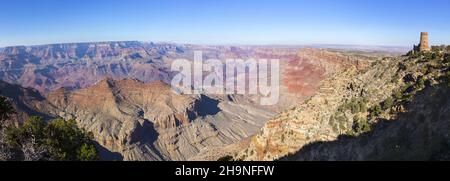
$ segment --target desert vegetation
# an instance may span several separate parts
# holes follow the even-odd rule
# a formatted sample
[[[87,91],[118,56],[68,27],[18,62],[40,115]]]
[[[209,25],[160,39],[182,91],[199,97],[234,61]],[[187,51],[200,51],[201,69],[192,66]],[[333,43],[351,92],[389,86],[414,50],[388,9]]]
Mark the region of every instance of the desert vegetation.
[[[0,96],[0,117],[1,125],[6,125],[0,129],[0,159],[5,160],[44,160],[67,161],[90,161],[99,160],[99,155],[92,141],[93,137],[91,133],[77,127],[75,120],[56,119],[48,122],[41,117],[31,117],[19,126],[6,122],[11,122],[10,119],[15,112],[9,100],[4,97]]]

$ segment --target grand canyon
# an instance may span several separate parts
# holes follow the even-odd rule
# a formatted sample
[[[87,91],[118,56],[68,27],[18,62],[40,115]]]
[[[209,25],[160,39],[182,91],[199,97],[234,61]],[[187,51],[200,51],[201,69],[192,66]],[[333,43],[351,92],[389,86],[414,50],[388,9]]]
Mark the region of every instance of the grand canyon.
[[[448,2],[383,2],[342,0],[338,1],[200,1],[83,1],[30,1],[2,1],[0,37],[0,161],[151,161],[237,161],[323,161],[450,161],[450,46],[448,18]],[[276,97],[276,102],[265,104],[262,100],[270,96]],[[215,85],[223,92],[205,91]],[[227,63],[234,61],[238,67],[229,68]],[[190,93],[180,91],[180,87],[190,89]],[[190,66],[180,68],[180,62]],[[187,81],[174,84],[180,78]]]
[[[325,48],[250,46],[209,46],[134,42],[108,42],[61,44],[33,46],[5,47],[1,51],[1,93],[12,100],[13,107],[18,111],[14,116],[12,124],[21,125],[31,116],[41,116],[48,120],[59,118],[76,120],[78,126],[92,133],[101,160],[215,160],[232,155],[240,159],[271,160],[291,153],[307,143],[335,139],[349,127],[343,125],[332,132],[333,123],[327,123],[333,113],[325,112],[335,110],[338,105],[350,101],[363,92],[373,100],[378,100],[400,85],[393,80],[393,85],[387,84],[385,79],[373,79],[373,76],[394,76],[386,66],[397,72],[396,62],[402,63],[405,58],[394,58],[402,52],[364,51]],[[177,94],[171,90],[170,80],[177,73],[170,70],[170,63],[176,59],[192,57],[195,50],[203,50],[205,59],[212,58],[235,57],[244,59],[248,57],[268,58],[276,57],[281,59],[281,95],[279,104],[271,106],[262,106],[258,104],[255,95],[210,95],[206,94],[194,95]],[[380,94],[373,91],[381,86],[385,86]],[[293,143],[285,143],[286,139]]]
[[[241,141],[257,132],[265,122],[278,113],[312,96],[319,88],[322,80],[352,65],[362,66],[375,57],[370,56],[358,58],[342,53],[308,48],[302,49],[296,48],[203,46],[133,42],[101,42],[91,43],[60,44],[25,47],[6,47],[1,52],[1,64],[2,94],[14,99],[14,106],[18,112],[15,119],[16,124],[21,124],[30,116],[42,115],[49,119],[59,117],[66,119],[76,119],[79,126],[93,133],[103,159],[110,160],[186,160],[199,157],[202,152]],[[178,95],[171,91],[170,81],[175,72],[170,72],[170,64],[174,59],[192,57],[194,50],[203,50],[206,58],[239,57],[237,58],[255,57],[267,58],[274,57],[282,57],[283,68],[281,102],[274,106],[261,106],[256,103],[254,95]]]

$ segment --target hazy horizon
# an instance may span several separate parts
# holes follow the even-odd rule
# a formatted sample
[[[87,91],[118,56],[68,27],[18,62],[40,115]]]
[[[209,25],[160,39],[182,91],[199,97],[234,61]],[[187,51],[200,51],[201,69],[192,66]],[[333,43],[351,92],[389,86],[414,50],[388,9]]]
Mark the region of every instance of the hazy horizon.
[[[297,47],[320,46],[333,46],[350,47],[354,46],[367,47],[388,47],[405,48],[409,48],[413,46],[399,45],[375,45],[353,44],[332,44],[334,43],[326,44],[317,43],[305,44],[275,44],[277,43],[269,44],[263,44],[265,43],[257,44],[251,44],[229,43],[186,43],[182,42],[162,41],[154,41],[132,40],[103,40],[101,41],[86,41],[64,42],[55,42],[36,44],[20,44],[14,45],[0,46],[0,48],[17,47],[23,46],[27,47],[44,46],[48,45],[71,44],[94,43],[99,43],[122,42],[139,42],[144,43],[167,44],[187,45],[210,46],[278,46]]]

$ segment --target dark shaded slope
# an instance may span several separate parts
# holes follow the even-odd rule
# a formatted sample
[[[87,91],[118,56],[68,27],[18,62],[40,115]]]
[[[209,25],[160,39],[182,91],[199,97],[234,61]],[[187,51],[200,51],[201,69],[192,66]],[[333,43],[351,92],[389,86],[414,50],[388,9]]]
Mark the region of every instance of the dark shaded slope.
[[[13,106],[17,113],[14,117],[14,120],[21,122],[26,119],[30,116],[40,116],[46,119],[53,118],[49,115],[41,112],[36,108],[40,107],[41,103],[45,102],[45,98],[37,91],[33,89],[29,88],[24,88],[18,85],[15,85],[0,81],[0,95],[10,98]]]
[[[450,88],[447,83],[443,83],[433,87],[429,86],[416,94],[411,102],[405,105],[408,111],[405,113],[400,113],[395,120],[380,120],[377,124],[373,125],[373,131],[361,135],[357,137],[341,136],[336,141],[326,142],[316,142],[303,147],[301,150],[294,154],[281,159],[285,161],[300,160],[405,160],[450,160]]]

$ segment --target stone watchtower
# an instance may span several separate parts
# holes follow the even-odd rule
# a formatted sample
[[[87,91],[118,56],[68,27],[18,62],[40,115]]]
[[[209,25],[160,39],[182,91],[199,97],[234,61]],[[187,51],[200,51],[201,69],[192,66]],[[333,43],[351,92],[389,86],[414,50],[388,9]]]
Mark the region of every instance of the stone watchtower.
[[[418,46],[414,46],[414,51],[420,52],[424,52],[429,51],[431,50],[429,46],[428,33],[429,32],[421,32],[420,43]]]

